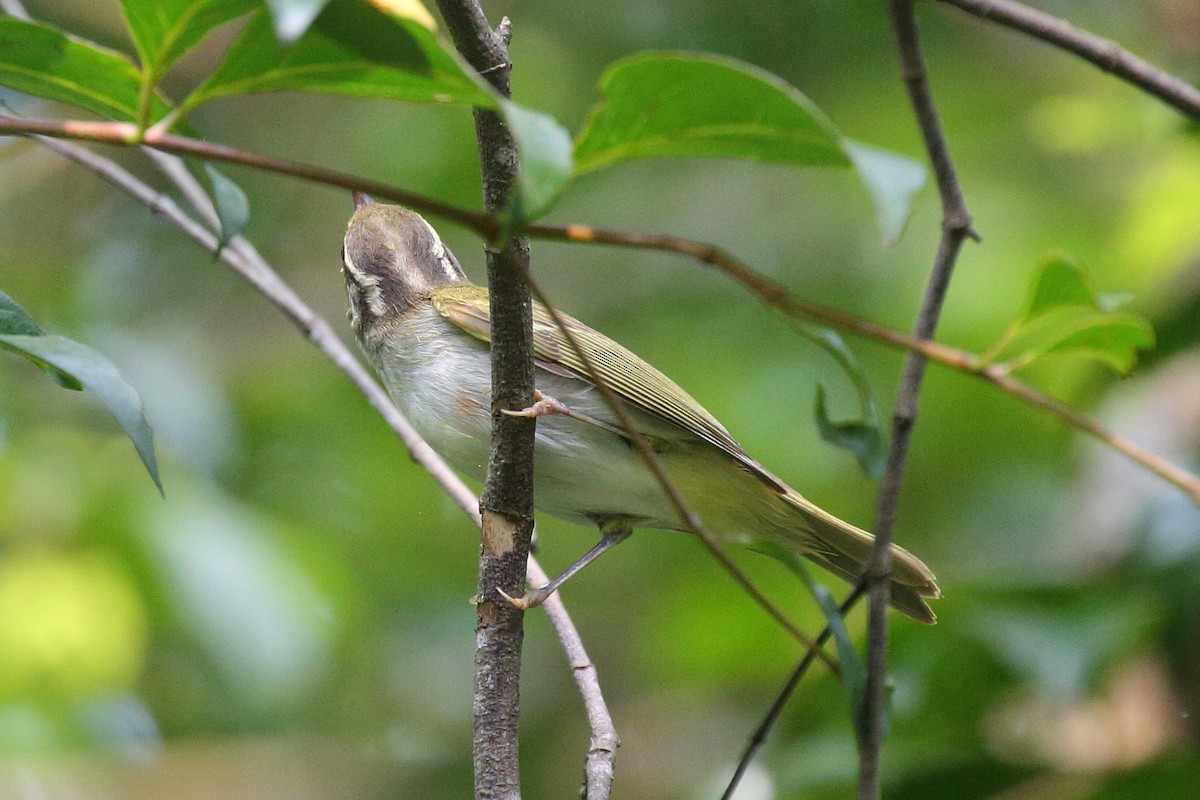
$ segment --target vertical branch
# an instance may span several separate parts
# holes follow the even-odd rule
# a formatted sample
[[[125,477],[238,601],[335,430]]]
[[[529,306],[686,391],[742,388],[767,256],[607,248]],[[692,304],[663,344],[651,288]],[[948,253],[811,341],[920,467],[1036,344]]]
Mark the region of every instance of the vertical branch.
[[[485,248],[490,296],[492,375],[492,440],[486,480],[481,500],[482,528],[478,592],[474,708],[474,749],[476,800],[516,800],[520,797],[518,747],[519,683],[523,624],[522,613],[499,597],[496,588],[517,596],[523,590],[533,521],[533,466],[534,420],[500,413],[527,407],[533,403],[532,303],[523,277],[530,263],[527,239],[513,236],[500,251],[489,245]],[[438,0],[438,5],[460,54],[504,96],[510,96],[507,38],[510,27],[507,19],[493,32],[477,0]],[[518,154],[512,135],[497,113],[476,108],[474,113],[486,209],[493,214],[506,207],[517,177]]]
[[[891,549],[893,532],[927,357],[915,351],[907,356],[893,414],[893,435],[881,487],[874,528],[876,539],[866,570],[869,604],[867,675],[863,712],[864,735],[861,743],[858,800],[876,800],[880,795],[880,761],[884,726],[887,640],[886,611],[890,597]],[[928,82],[913,12],[913,0],[887,0],[903,78],[934,171],[943,209],[941,239],[913,332],[919,341],[933,338],[952,273],[965,238],[978,238],[971,227],[971,217],[964,201]]]

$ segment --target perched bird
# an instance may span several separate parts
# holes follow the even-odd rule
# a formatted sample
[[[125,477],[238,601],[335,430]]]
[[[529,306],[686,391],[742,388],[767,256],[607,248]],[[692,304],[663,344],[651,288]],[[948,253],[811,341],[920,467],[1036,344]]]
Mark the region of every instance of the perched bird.
[[[487,289],[472,284],[433,228],[413,210],[362,200],[350,221],[343,248],[343,270],[349,298],[349,318],[358,341],[395,402],[434,449],[462,473],[482,481],[487,463],[490,432],[490,321]],[[623,346],[564,314],[564,321],[601,376],[624,403],[639,432],[651,444],[673,483],[713,535],[724,541],[771,542],[808,559],[849,582],[859,581],[874,537],[814,505],[751,458],[715,418],[679,386]],[[680,517],[592,381],[585,366],[544,306],[534,303],[537,404],[519,413],[538,417],[535,447],[535,506],[544,513],[601,529],[602,542],[563,575],[526,596],[523,607],[537,604],[580,567],[639,528],[684,530]],[[918,558],[893,546],[892,606],[924,623],[936,620],[925,599],[940,596],[934,575]]]

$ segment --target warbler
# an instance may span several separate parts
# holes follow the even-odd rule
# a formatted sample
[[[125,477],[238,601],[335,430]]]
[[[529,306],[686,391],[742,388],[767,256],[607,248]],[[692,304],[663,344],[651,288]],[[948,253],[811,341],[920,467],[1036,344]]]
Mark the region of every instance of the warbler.
[[[415,212],[358,196],[343,244],[343,271],[349,300],[349,320],[359,344],[399,408],[434,449],[454,468],[479,481],[484,478],[490,441],[490,321],[487,289],[471,283],[434,228]],[[744,543],[769,542],[806,558],[847,581],[858,582],[872,547],[873,536],[819,508],[751,458],[715,417],[668,377],[622,346],[571,317],[561,316],[601,378],[618,396],[685,501],[717,539]],[[537,403],[515,413],[538,417],[535,442],[534,499],[537,510],[576,523],[598,526],[603,538],[595,548],[547,586],[532,590],[518,605],[535,606],[586,563],[639,528],[687,530],[622,425],[588,375],[587,368],[544,305],[533,304]],[[903,548],[892,546],[891,605],[925,624],[936,620],[925,599],[940,595],[931,569]]]

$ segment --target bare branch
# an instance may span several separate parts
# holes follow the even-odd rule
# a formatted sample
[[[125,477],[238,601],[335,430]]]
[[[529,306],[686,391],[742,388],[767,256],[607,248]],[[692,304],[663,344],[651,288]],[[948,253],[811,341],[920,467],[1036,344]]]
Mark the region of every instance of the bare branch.
[[[1073,26],[1067,21],[1011,0],[937,0],[975,16],[1021,32],[1072,53],[1100,68],[1156,97],[1192,119],[1200,119],[1200,89],[1162,70],[1124,49],[1114,42]]]
[[[284,159],[261,155],[226,145],[158,132],[153,129],[140,133],[132,123],[71,120],[19,119],[7,117],[0,119],[0,135],[23,135],[34,134],[54,138],[93,141],[120,146],[144,145],[173,154],[198,157],[210,161],[236,164],[260,170],[286,175],[310,182],[368,193],[374,197],[398,202],[414,209],[460,223],[489,239],[499,235],[500,227],[493,216],[460,208],[391,185],[365,179],[347,173]]]
[[[1064,422],[1088,434],[1186,492],[1194,503],[1200,504],[1200,477],[1172,464],[1039,391],[992,368],[978,369],[978,355],[903,333],[796,296],[785,286],[769,279],[723,249],[706,242],[667,235],[607,230],[579,224],[557,225],[534,224],[524,230],[532,238],[675,253],[720,270],[751,291],[760,301],[789,315],[814,320],[852,334],[868,338],[894,348],[922,354],[930,360],[983,379],[1014,396],[1060,417]],[[171,137],[172,152],[208,158],[211,146],[220,148],[211,154],[214,159],[350,189],[410,205],[414,209],[461,223],[487,239],[500,229],[494,217],[443,204],[396,187],[313,166],[275,159],[205,142]],[[121,135],[123,123],[98,123],[75,121],[27,120],[0,116],[0,134],[27,135],[33,134],[121,145],[137,144]]]
[[[768,278],[720,247],[696,240],[660,234],[646,234],[600,229],[578,224],[560,226],[537,224],[526,229],[531,237],[584,244],[604,244],[618,247],[674,253],[719,270],[740,284],[764,304],[788,315],[825,324],[847,333],[869,339],[892,348],[919,354],[931,361],[984,380],[1020,400],[1057,416],[1065,423],[1091,436],[1187,493],[1194,503],[1200,505],[1200,477],[1146,450],[1131,440],[1107,429],[1092,419],[1013,377],[999,365],[980,366],[980,357],[974,353],[897,331],[797,296],[786,286]]]
[[[596,669],[584,648],[582,640],[562,605],[561,592],[555,592],[542,604],[550,616],[551,623],[561,643],[584,703],[592,738],[585,759],[583,800],[609,800],[613,780],[616,751],[620,743],[615,727],[600,688]],[[529,575],[534,585],[544,585],[551,579],[530,556]]]
[[[869,601],[867,667],[857,800],[877,800],[880,795],[880,763],[884,730],[886,670],[887,621],[892,563],[891,543],[926,363],[925,355],[911,351],[907,357],[893,413],[892,439],[882,482],[874,527],[875,541],[865,573]],[[975,237],[929,85],[919,42],[912,0],[890,0],[887,4],[896,42],[903,79],[934,170],[943,208],[942,237],[915,325],[914,338],[925,340],[933,338],[957,257],[966,238]]]
[[[499,249],[485,247],[489,292],[491,341],[491,445],[481,507],[483,518],[476,633],[474,720],[475,792],[477,800],[518,800],[520,796],[518,736],[520,664],[524,614],[500,596],[499,591],[517,595],[524,589],[534,510],[533,484],[535,420],[502,413],[526,408],[533,403],[534,380],[532,310],[529,290],[523,278],[529,266],[529,243],[524,236],[513,236]],[[492,30],[477,0],[437,0],[459,54],[505,98],[511,96],[506,38]],[[517,145],[503,118],[494,111],[476,108],[474,114],[486,211],[493,215],[503,212],[514,195],[518,168]]]

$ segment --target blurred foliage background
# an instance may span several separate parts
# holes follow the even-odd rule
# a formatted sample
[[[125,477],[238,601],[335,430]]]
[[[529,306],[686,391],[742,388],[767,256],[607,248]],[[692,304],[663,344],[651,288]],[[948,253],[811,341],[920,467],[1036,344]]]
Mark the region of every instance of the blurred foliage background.
[[[347,382],[248,287],[142,207],[30,141],[0,139],[0,282],[45,327],[105,351],[142,393],[158,439],[167,499],[159,498],[126,440],[97,403],[62,392],[18,358],[0,358],[0,796],[26,798],[448,798],[468,796],[476,535]],[[897,537],[936,569],[945,593],[934,629],[894,618],[894,709],[885,765],[890,798],[1194,798],[1200,786],[1200,512],[1180,494],[1072,431],[973,379],[930,368]],[[918,9],[935,92],[983,244],[965,250],[938,338],[983,350],[1016,314],[1038,258],[1064,250],[1088,265],[1097,290],[1134,292],[1133,307],[1153,319],[1162,341],[1129,378],[1117,380],[1097,366],[1057,359],[1025,377],[1180,464],[1200,468],[1200,144],[1175,112],[1061,53],[926,2]],[[607,556],[563,592],[599,670],[621,736],[616,797],[652,799],[714,797],[798,651],[692,540],[648,531]],[[760,461],[834,513],[869,527],[876,486],[817,435],[811,413],[817,382],[829,387],[834,417],[854,414],[854,392],[827,357],[720,275],[668,256],[534,243],[534,266],[556,303],[654,362],[710,408]],[[487,2],[489,16],[514,18],[514,95],[578,131],[605,64],[642,49],[712,50],[774,71],[812,97],[849,136],[916,156],[923,152],[899,77],[883,6],[875,0],[731,1]],[[634,164],[580,179],[549,218],[711,239],[811,298],[900,329],[909,329],[937,240],[939,205],[927,188],[902,242],[882,251],[867,198],[849,174],[698,160]],[[192,120],[207,136],[253,150],[335,166],[461,204],[479,206],[478,171],[469,112],[319,96],[273,95],[205,105]],[[346,194],[228,167],[252,198],[249,237],[320,313],[340,324],[345,304],[337,254],[350,205]],[[841,691],[829,674],[808,675],[739,799],[849,797],[857,759]],[[574,797],[588,737],[579,700],[544,615],[529,614],[523,689],[524,781],[527,797]],[[1040,3],[1193,81],[1200,76],[1200,12],[1185,0]],[[116,2],[30,1],[34,16],[129,52]],[[739,551],[737,561],[812,631],[820,618],[798,584],[771,560]],[[542,561],[552,573],[581,554],[595,533],[541,518]],[[890,407],[901,355],[852,341],[884,408]],[[231,30],[188,58],[171,80],[194,86],[217,61]],[[441,232],[469,271],[482,282],[479,241],[446,224]],[[108,152],[161,185],[136,152]],[[24,98],[5,98],[22,111],[53,112]]]

